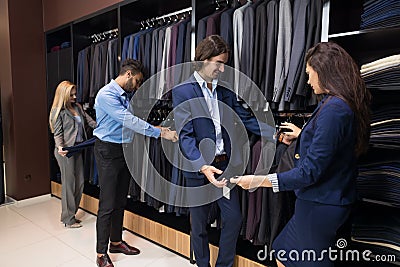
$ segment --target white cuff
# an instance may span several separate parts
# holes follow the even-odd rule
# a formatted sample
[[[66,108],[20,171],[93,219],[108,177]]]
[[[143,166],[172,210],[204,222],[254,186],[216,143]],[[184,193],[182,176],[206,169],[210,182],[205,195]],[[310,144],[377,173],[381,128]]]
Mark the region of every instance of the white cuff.
[[[277,173],[272,173],[274,174],[268,174],[267,177],[271,183],[272,184],[272,188],[274,193],[279,192],[279,184],[277,176]]]

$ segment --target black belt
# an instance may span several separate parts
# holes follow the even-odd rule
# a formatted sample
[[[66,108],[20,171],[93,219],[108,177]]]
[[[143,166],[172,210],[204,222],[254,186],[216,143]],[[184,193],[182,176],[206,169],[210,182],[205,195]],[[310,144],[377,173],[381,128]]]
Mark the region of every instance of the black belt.
[[[213,162],[217,163],[228,160],[228,158],[227,154],[222,154],[220,155],[216,155]]]
[[[96,141],[100,142],[106,145],[110,145],[116,147],[127,147],[133,143],[117,143],[106,141],[104,141],[100,139],[96,136]]]

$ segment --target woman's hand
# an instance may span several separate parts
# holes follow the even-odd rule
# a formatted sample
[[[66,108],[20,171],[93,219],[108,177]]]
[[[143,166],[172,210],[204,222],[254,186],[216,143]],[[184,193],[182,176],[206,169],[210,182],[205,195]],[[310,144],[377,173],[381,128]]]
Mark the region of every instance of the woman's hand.
[[[63,147],[59,146],[58,149],[58,154],[64,157],[65,157],[68,152],[67,150],[63,150]]]
[[[284,137],[287,138],[287,141],[292,141],[292,140],[297,138],[299,135],[301,131],[301,128],[298,127],[292,123],[284,122],[280,124],[280,130],[284,129],[291,130],[289,131],[285,131],[284,134],[285,134]]]
[[[261,187],[272,187],[272,185],[266,175],[245,175],[243,176],[234,176],[236,177],[230,179],[230,182],[236,184],[240,186],[244,189],[251,189]]]

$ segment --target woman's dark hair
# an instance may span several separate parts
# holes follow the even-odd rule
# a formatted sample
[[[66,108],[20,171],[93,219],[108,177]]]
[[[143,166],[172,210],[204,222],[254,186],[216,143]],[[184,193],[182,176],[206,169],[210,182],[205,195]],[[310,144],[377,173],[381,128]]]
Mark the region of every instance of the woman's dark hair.
[[[346,101],[355,114],[356,120],[356,132],[357,134],[355,152],[358,157],[368,149],[370,133],[370,112],[369,108],[371,100],[371,94],[366,88],[364,81],[361,77],[359,68],[353,59],[342,47],[335,43],[331,42],[322,42],[309,49],[305,57],[306,62],[318,75],[319,81],[319,85],[321,89],[329,90],[329,94],[336,96]]]
[[[127,71],[131,71],[132,75],[135,75],[139,73],[143,73],[143,66],[140,61],[135,60],[131,59],[127,59],[122,63],[121,68],[119,74],[120,75],[124,75]]]
[[[195,56],[194,61],[195,59],[194,67],[196,71],[200,70],[203,64],[202,64],[204,60],[226,53],[229,53],[229,47],[228,45],[221,36],[217,35],[210,35],[201,41],[197,46],[195,52]]]

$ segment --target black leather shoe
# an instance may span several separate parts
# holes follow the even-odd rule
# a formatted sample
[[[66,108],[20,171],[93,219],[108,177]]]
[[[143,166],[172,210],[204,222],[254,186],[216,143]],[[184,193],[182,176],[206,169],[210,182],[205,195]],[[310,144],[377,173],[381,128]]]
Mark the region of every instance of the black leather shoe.
[[[99,257],[97,257],[96,263],[98,267],[114,267],[114,266],[111,260],[108,255],[109,254],[104,254],[103,256]]]
[[[123,241],[118,245],[114,245],[110,243],[109,253],[122,253],[126,255],[136,255],[140,253],[140,250],[127,244],[125,241]]]

